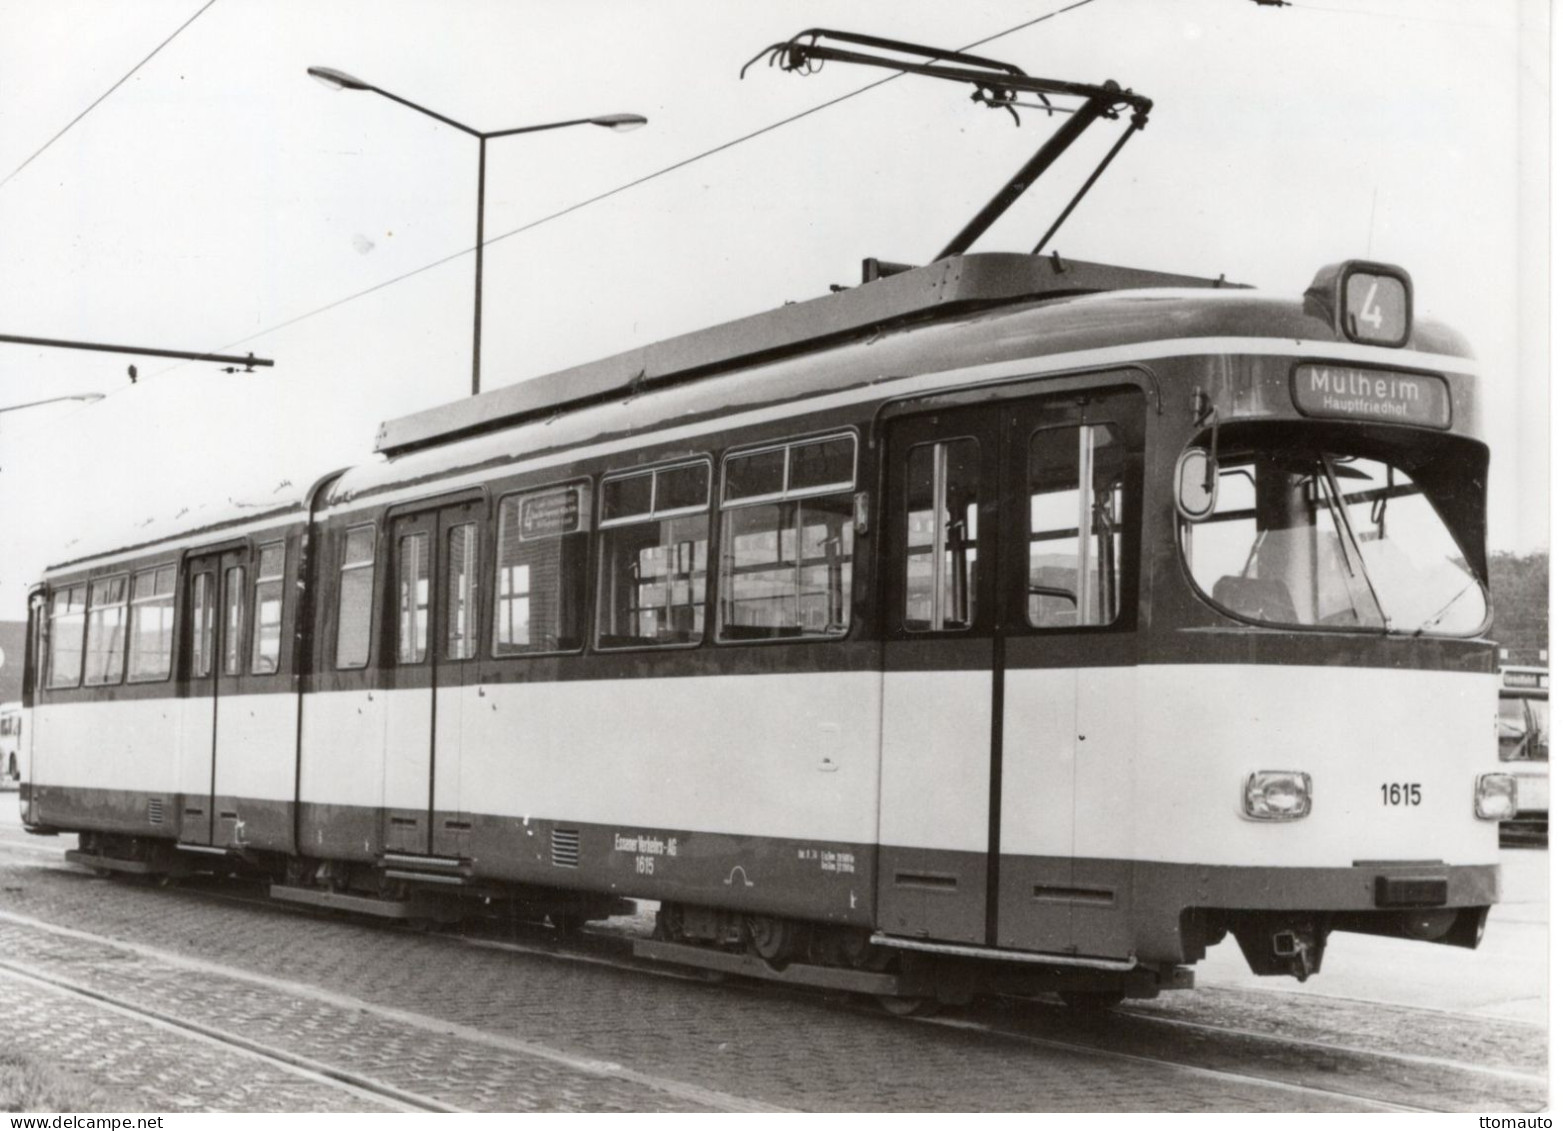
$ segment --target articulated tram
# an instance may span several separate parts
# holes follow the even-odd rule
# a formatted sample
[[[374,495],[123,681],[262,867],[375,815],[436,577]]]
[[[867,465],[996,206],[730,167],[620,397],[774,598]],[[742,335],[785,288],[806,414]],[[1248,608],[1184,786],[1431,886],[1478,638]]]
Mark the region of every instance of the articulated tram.
[[[1190,984],[1189,967],[1230,934],[1258,974],[1312,975],[1335,930],[1474,948],[1498,891],[1498,823],[1513,816],[1514,781],[1494,769],[1497,676],[1485,581],[1485,447],[1477,437],[1477,367],[1459,335],[1413,317],[1410,277],[1390,265],[1347,261],[1292,295],[1056,258],[992,253],[954,256],[825,296],[385,424],[376,461],[325,477],[292,497],[102,543],[50,569],[31,595],[22,809],[31,832],[80,834],[75,859],[106,872],[259,872],[281,898],[396,917],[448,915],[507,901],[569,927],[637,900],[660,901],[656,936],[637,945],[651,957],[875,993],[899,1008],[1002,990],[1100,1003]]]

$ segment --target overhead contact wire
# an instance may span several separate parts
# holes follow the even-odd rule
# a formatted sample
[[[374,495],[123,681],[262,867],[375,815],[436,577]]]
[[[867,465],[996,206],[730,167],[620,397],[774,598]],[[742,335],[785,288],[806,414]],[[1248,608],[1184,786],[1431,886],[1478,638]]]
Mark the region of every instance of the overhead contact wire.
[[[892,74],[702,152],[484,241],[485,247],[524,232],[685,167],[867,92],[904,76]],[[217,348],[209,352],[221,353],[336,309],[473,253],[476,247],[463,249]],[[967,52],[1095,2],[1091,0],[1076,0],[1076,2],[987,36],[957,49]],[[207,4],[158,47],[158,51],[217,0],[208,0]],[[141,378],[146,381],[180,369],[191,363],[182,362]],[[50,425],[59,425],[93,406],[83,405]],[[105,398],[113,397],[135,386],[123,386],[106,394]],[[26,435],[40,429],[23,429]],[[137,68],[150,59],[150,54]]]
[[[484,248],[523,233],[656,179],[858,96],[903,76],[896,73],[880,79],[694,155],[485,240]],[[325,313],[473,253],[475,247],[461,250],[217,348],[214,353],[223,352]],[[968,51],[1016,33],[1096,1],[1077,0],[1071,4],[988,36],[958,49]],[[183,366],[173,366],[152,376],[158,376]]]
[[[0,182],[1,189],[53,145],[111,95],[214,4],[217,0],[208,1],[155,48],[85,109],[74,118]]]

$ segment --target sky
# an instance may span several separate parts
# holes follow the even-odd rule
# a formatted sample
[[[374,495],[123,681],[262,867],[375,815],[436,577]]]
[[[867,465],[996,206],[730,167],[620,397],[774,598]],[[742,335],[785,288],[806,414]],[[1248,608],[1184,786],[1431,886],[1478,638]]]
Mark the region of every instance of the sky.
[[[1417,316],[1455,325],[1482,361],[1486,437],[1493,449],[1489,528],[1493,548],[1523,552],[1547,546],[1547,0],[1301,0],[1283,9],[1240,0],[1089,0],[1068,10],[1070,0],[778,0],[744,5],[665,0],[0,0],[0,334],[258,355],[276,366],[226,375],[215,365],[0,344],[0,407],[95,392],[104,398],[0,413],[0,620],[24,618],[26,586],[82,536],[314,479],[370,457],[380,421],[466,396],[470,385],[478,145],[472,138],[372,93],[332,91],[305,76],[310,65],[335,67],[484,132],[622,111],[646,115],[649,126],[623,135],[589,126],[493,140],[488,147],[482,384],[490,389],[856,282],[862,257],[926,263],[1042,141],[1049,123],[976,107],[960,85],[902,77],[780,126],[776,124],[880,80],[887,72],[833,63],[806,79],[745,61],[807,27],[831,27],[953,49],[970,45],[1037,75],[1091,83],[1112,79],[1156,100],[1150,119],[1051,244],[1067,257],[1216,277],[1299,295],[1322,265],[1356,257],[1399,263],[1413,276]],[[973,250],[1028,250],[1119,130],[1100,126]]]

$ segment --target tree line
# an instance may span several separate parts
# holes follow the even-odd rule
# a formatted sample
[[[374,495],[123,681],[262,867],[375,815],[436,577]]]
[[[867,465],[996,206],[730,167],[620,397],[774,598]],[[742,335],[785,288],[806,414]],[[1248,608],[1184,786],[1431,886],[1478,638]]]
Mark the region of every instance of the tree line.
[[[1522,555],[1494,551],[1489,556],[1490,588],[1494,612],[1494,621],[1489,635],[1507,652],[1506,663],[1531,665],[1544,663],[1543,655],[1548,648],[1549,613],[1549,554],[1544,551]]]

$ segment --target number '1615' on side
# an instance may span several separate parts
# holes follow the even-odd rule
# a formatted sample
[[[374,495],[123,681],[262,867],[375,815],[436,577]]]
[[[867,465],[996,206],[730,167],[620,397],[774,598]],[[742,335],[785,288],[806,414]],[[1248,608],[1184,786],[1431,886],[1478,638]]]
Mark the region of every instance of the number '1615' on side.
[[[1380,786],[1382,804],[1386,806],[1419,806],[1422,800],[1420,783],[1387,783]]]

